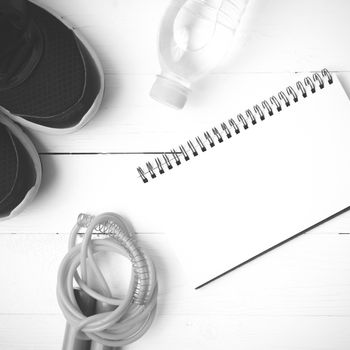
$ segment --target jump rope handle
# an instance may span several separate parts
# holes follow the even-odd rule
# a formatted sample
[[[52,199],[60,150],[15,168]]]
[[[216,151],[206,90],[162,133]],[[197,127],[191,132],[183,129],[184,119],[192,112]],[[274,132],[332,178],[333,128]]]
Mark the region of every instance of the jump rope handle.
[[[64,339],[63,343],[62,350],[91,350],[91,346],[92,344],[91,340],[85,340],[81,339],[75,330],[67,322],[66,326]],[[90,316],[95,313],[96,305],[96,301],[88,295],[83,291],[79,289],[74,289],[74,294],[79,307],[85,316]]]

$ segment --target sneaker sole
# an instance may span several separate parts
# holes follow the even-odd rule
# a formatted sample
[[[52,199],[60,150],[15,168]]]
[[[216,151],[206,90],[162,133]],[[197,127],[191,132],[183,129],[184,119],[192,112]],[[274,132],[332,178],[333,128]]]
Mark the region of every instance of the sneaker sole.
[[[40,158],[36,149],[34,145],[28,136],[23,132],[21,128],[8,118],[0,113],[0,122],[8,128],[14,135],[23,145],[27,151],[31,158],[34,165],[36,176],[36,180],[34,185],[27,193],[25,197],[21,203],[15,208],[12,211],[8,216],[4,218],[0,218],[0,222],[1,221],[7,220],[17,215],[24,210],[27,205],[33,200],[37,193],[39,189],[41,183],[42,177],[42,168]]]
[[[75,34],[80,41],[81,41],[88,51],[96,65],[101,84],[101,88],[91,107],[78,124],[72,127],[59,129],[60,128],[53,128],[39,125],[31,122],[21,117],[11,113],[11,112],[1,106],[0,105],[0,110],[10,118],[16,122],[24,126],[33,130],[56,135],[73,133],[80,129],[88,123],[96,114],[101,104],[104,92],[104,74],[103,70],[102,65],[95,51],[89,43],[78,29],[74,28],[73,24],[70,23],[53,9],[40,2],[36,0],[29,0],[34,4],[44,9],[58,19]]]

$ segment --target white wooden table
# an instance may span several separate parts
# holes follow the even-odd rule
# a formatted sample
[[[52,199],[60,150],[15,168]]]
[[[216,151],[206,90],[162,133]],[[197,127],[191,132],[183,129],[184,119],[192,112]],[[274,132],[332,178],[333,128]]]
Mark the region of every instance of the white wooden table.
[[[346,0],[251,0],[237,38],[240,54],[227,62],[197,84],[184,111],[175,111],[154,102],[147,96],[155,75],[159,71],[156,47],[156,37],[159,21],[167,4],[161,0],[46,0],[46,2],[79,28],[96,49],[104,66],[106,78],[106,94],[99,114],[87,127],[75,134],[64,136],[32,135],[42,157],[44,172],[42,188],[35,202],[20,217],[0,224],[0,350],[59,350],[61,346],[65,323],[56,302],[55,289],[57,267],[66,250],[67,235],[79,212],[86,211],[96,214],[108,210],[123,214],[122,203],[118,203],[118,193],[114,192],[113,181],[117,181],[117,174],[132,164],[143,164],[153,153],[162,152],[226,118],[234,110],[244,110],[269,82],[288,72],[315,71],[325,67],[338,74],[346,90],[350,95],[350,2]],[[158,232],[151,229],[138,230],[138,237],[149,250],[158,268],[160,289],[158,314],[153,325],[145,337],[127,348],[134,349],[230,349],[289,350],[311,349],[350,350],[350,233],[350,212],[345,214],[253,262],[199,291],[192,290],[186,282],[184,271],[167,241],[166,232]],[[134,192],[135,200],[147,202]]]

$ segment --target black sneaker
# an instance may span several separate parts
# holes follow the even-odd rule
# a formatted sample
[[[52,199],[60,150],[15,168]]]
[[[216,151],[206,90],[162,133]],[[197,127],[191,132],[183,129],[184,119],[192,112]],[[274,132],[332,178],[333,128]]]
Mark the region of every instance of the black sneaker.
[[[50,10],[42,8],[46,5],[36,5],[35,1],[19,0],[0,0],[0,110],[17,122],[27,127],[37,130],[54,133],[64,133],[76,131],[88,122],[94,115],[98,109],[101,102],[104,88],[104,78],[101,64],[93,50],[90,46],[77,31]]]
[[[0,113],[0,220],[10,218],[18,214],[35,196],[40,185],[42,173],[39,156],[34,146],[26,134],[13,122],[6,116]]]

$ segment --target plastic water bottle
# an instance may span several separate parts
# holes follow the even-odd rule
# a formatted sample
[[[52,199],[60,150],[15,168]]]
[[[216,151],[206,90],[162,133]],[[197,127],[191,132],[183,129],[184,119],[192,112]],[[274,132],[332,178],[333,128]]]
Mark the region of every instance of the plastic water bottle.
[[[150,94],[156,100],[177,108],[182,108],[185,104],[193,82],[205,75],[218,64],[233,45],[234,34],[249,0],[173,0],[163,18],[160,29],[159,38],[159,55],[161,71],[152,87]]]

